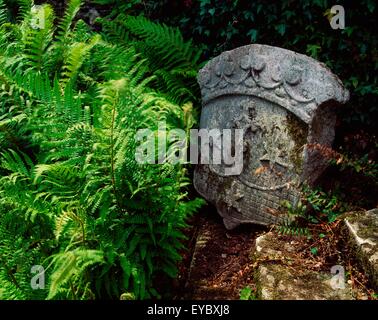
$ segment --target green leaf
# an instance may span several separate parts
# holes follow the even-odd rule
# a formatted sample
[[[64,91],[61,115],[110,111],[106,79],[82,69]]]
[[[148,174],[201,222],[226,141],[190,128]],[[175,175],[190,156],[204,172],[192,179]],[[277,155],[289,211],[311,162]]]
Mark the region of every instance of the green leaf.
[[[240,300],[249,300],[251,296],[252,292],[252,289],[249,287],[244,287],[240,292]]]
[[[250,29],[247,34],[247,36],[250,36],[252,42],[256,42],[258,33],[259,32],[255,29]]]
[[[376,5],[375,0],[368,0],[367,3],[368,11],[369,9],[370,13],[373,13],[375,9],[375,8]]]
[[[316,247],[314,247],[310,249],[310,251],[313,255],[317,255],[318,253],[318,248]]]
[[[278,24],[275,28],[282,37],[285,33],[286,29],[286,24]]]

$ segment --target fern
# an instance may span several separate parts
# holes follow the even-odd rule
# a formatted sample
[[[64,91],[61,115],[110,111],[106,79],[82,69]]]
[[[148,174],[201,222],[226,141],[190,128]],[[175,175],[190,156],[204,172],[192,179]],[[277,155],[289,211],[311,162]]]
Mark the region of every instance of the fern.
[[[155,62],[159,65],[164,65],[165,69],[175,70],[178,66],[182,70],[186,69],[191,70],[197,68],[201,53],[202,52],[193,47],[191,41],[185,42],[180,32],[177,28],[172,28],[165,25],[155,23],[141,16],[136,17],[130,16],[123,16],[121,15],[117,18],[124,23],[123,24],[132,34],[143,40],[143,44],[154,49],[155,53],[163,59]]]
[[[27,20],[30,14],[30,12],[34,4],[34,0],[16,0],[16,1],[19,6],[19,10],[18,19],[19,21],[23,21]]]
[[[0,26],[4,24],[8,21],[8,13],[6,5],[4,1],[5,0],[0,0]]]
[[[287,201],[283,201],[282,205],[286,208],[287,215],[280,224],[275,226],[275,228],[279,233],[284,235],[299,236],[307,236],[310,234],[309,230],[306,226],[300,225],[308,220],[306,212],[307,208],[300,200],[298,203],[292,204]]]
[[[76,299],[80,297],[79,295],[85,293],[83,289],[83,293],[78,290],[73,289],[73,284],[82,274],[86,269],[95,264],[103,263],[103,256],[101,251],[77,249],[75,250],[54,255],[52,262],[55,266],[51,280],[49,292],[47,299],[51,299],[58,295],[62,289],[64,291],[64,285],[68,283],[71,287],[72,298]]]
[[[43,60],[45,51],[50,43],[53,33],[53,27],[54,15],[52,7],[49,5],[42,5],[44,6],[35,7],[35,14],[25,21],[26,26],[23,26],[26,30],[23,36],[24,38],[24,57],[27,61],[24,63],[31,69],[36,69],[36,71],[40,71],[42,69],[44,61]],[[39,21],[40,25],[33,25],[33,20],[35,16],[39,16],[43,17],[42,21]]]
[[[33,8],[33,2],[20,0],[18,23],[4,23],[5,7],[0,1],[0,149],[0,285],[0,297],[6,299],[74,299],[119,298],[125,295],[138,299],[160,296],[154,288],[155,276],[163,272],[172,278],[177,272],[176,264],[179,259],[186,219],[202,206],[203,200],[189,198],[186,189],[188,184],[187,169],[182,164],[139,165],[134,158],[137,145],[134,137],[138,129],[149,128],[158,135],[157,119],[166,122],[168,128],[180,127],[188,132],[195,122],[197,115],[189,100],[197,98],[194,87],[198,58],[189,41],[185,42],[177,30],[153,24],[142,18],[127,18],[124,24],[117,18],[117,24],[122,26],[124,35],[133,41],[107,41],[106,30],[104,39],[79,20],[74,28],[72,23],[82,1],[74,0],[69,2],[63,18],[55,28],[54,14],[49,4]],[[30,285],[30,267],[41,263],[45,267],[46,290],[31,290]],[[47,19],[45,28],[32,28],[30,23],[42,11]],[[166,46],[154,40],[152,34],[161,36]],[[155,61],[159,57],[161,66]]]
[[[115,42],[128,43],[132,42],[134,47],[147,59],[150,70],[157,76],[156,87],[160,92],[164,93],[169,100],[175,103],[184,103],[190,101],[195,101],[199,95],[199,91],[196,79],[197,72],[199,69],[199,60],[202,53],[200,49],[193,47],[191,41],[184,41],[183,37],[178,29],[155,23],[141,16],[135,17],[121,14],[113,21],[101,20],[104,27],[105,38]]]
[[[62,18],[57,27],[57,31],[56,38],[57,39],[59,43],[63,44],[65,43],[69,33],[71,29],[72,22],[75,17],[80,9],[80,8],[82,4],[82,0],[70,0],[67,5],[65,12]]]
[[[65,63],[63,69],[61,80],[63,89],[67,83],[67,82],[75,80],[79,70],[82,65],[84,60],[88,54],[91,49],[99,42],[100,38],[97,34],[91,40],[89,43],[74,43],[70,48],[65,59]]]

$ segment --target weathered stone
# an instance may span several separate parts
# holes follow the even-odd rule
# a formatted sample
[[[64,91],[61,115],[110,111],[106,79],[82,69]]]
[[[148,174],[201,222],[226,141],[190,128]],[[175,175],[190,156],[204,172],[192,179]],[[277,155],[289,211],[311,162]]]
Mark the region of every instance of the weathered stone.
[[[226,164],[199,164],[195,169],[194,184],[199,193],[215,205],[227,228],[231,229],[242,223],[254,223],[266,225],[280,221],[279,209],[283,199],[295,203],[299,197],[298,186],[305,181],[312,186],[327,166],[327,161],[320,155],[318,150],[308,148],[307,144],[319,144],[330,146],[334,138],[335,106],[348,100],[349,94],[340,81],[325,65],[311,58],[282,48],[254,44],[226,52],[213,59],[200,71],[198,79],[201,88],[203,104],[200,127],[210,129],[243,129],[243,164],[241,173],[231,176],[225,174]]]
[[[259,289],[260,287],[259,297],[263,300],[352,300],[353,296],[349,285],[347,285],[345,289],[333,289],[330,284],[333,275],[322,272],[317,272],[309,270],[297,275],[290,267],[279,265],[269,264],[259,266],[258,273]]]
[[[374,289],[378,291],[378,209],[374,209],[372,210],[353,213],[348,215],[348,217],[344,220],[349,241],[349,245],[354,249],[355,254],[365,272],[368,276]]]
[[[258,296],[263,300],[350,300],[355,298],[351,286],[346,282],[344,282],[344,288],[336,288],[332,286],[332,279],[334,275],[330,272],[320,272],[304,268],[300,268],[300,264],[294,263],[295,249],[291,243],[278,239],[274,233],[270,232],[257,238],[254,257],[259,263],[255,278],[256,278],[258,290]]]

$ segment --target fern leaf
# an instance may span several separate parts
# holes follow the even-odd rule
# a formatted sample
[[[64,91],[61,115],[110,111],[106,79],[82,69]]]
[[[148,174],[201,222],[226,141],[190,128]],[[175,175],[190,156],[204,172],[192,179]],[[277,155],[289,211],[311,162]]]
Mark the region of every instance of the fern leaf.
[[[90,51],[100,40],[100,36],[96,34],[89,43],[75,43],[71,46],[66,58],[63,69],[61,83],[64,89],[69,81],[75,81],[77,75],[79,70]]]
[[[63,44],[65,43],[72,24],[72,22],[78,12],[79,11],[83,1],[81,0],[70,0],[67,5],[66,8],[65,12],[62,18],[57,27],[57,40],[61,43],[59,44]]]
[[[0,27],[8,21],[8,11],[5,3],[4,0],[0,0]]]

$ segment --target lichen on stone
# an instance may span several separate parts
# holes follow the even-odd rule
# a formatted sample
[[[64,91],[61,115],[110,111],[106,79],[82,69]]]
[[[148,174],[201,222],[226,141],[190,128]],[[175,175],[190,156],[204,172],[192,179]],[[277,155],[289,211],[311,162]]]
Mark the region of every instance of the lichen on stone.
[[[290,160],[294,165],[294,169],[297,174],[301,173],[303,161],[303,154],[302,156],[304,146],[307,142],[308,130],[307,125],[297,117],[290,113],[288,113],[286,118],[287,124],[287,130],[295,145],[289,156]]]

